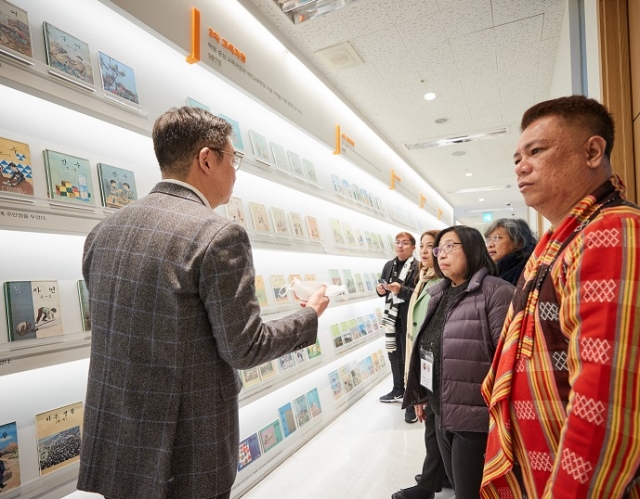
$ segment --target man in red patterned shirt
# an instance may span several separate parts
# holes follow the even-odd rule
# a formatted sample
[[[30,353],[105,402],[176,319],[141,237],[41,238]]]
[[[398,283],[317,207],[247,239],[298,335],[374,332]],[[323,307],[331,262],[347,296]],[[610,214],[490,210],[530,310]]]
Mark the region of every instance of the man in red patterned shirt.
[[[519,280],[492,366],[483,386],[483,393],[490,409],[490,425],[481,494],[483,498],[567,499],[640,497],[640,213],[639,207],[624,200],[622,183],[612,172],[610,157],[614,139],[614,122],[602,104],[578,95],[539,103],[524,113],[521,127],[523,132],[514,156],[519,189],[527,203],[551,222],[552,228],[542,237]]]

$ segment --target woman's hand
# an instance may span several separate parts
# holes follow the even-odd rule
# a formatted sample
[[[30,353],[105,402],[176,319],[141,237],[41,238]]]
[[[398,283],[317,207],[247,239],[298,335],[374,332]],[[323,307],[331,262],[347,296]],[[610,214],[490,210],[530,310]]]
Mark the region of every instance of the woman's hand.
[[[423,405],[415,405],[415,412],[419,422],[423,422],[426,420],[426,416]]]

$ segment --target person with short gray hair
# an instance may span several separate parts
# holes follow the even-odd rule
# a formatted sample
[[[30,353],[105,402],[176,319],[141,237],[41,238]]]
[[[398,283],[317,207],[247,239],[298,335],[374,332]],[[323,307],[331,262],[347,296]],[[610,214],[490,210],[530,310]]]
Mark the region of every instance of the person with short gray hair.
[[[490,256],[497,265],[499,277],[515,285],[529,257],[535,248],[537,241],[526,221],[522,219],[501,218],[489,225],[484,233],[485,239]]]

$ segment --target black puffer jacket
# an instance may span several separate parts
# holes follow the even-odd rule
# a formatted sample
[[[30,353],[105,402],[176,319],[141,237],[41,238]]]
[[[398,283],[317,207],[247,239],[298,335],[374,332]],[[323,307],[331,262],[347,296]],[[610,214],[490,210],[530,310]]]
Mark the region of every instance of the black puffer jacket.
[[[488,410],[480,391],[480,387],[490,367],[499,337],[514,291],[514,286],[500,278],[487,275],[486,269],[481,269],[470,278],[467,289],[458,296],[448,311],[442,339],[441,358],[441,426],[443,430],[482,432],[488,432]],[[414,342],[403,406],[426,403],[426,389],[420,383],[420,348],[421,338],[445,291],[452,283],[446,279],[427,290],[431,296],[426,317]]]

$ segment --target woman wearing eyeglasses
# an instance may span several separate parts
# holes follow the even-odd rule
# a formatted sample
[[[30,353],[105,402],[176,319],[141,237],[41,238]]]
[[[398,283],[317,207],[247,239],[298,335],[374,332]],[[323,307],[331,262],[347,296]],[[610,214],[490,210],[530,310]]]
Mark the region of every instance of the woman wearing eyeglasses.
[[[498,276],[515,285],[537,243],[537,240],[526,221],[519,219],[502,218],[495,221],[484,232],[487,247],[489,254],[498,267]]]
[[[475,499],[479,497],[488,427],[488,410],[480,392],[480,387],[490,367],[497,342],[514,290],[511,284],[497,277],[497,267],[489,255],[482,234],[475,229],[464,226],[454,226],[443,230],[437,237],[433,251],[435,273],[444,280],[430,287],[427,292],[431,295],[425,320],[419,330],[412,352],[403,406],[426,404],[434,411],[437,440],[447,474],[455,489],[456,499]]]

